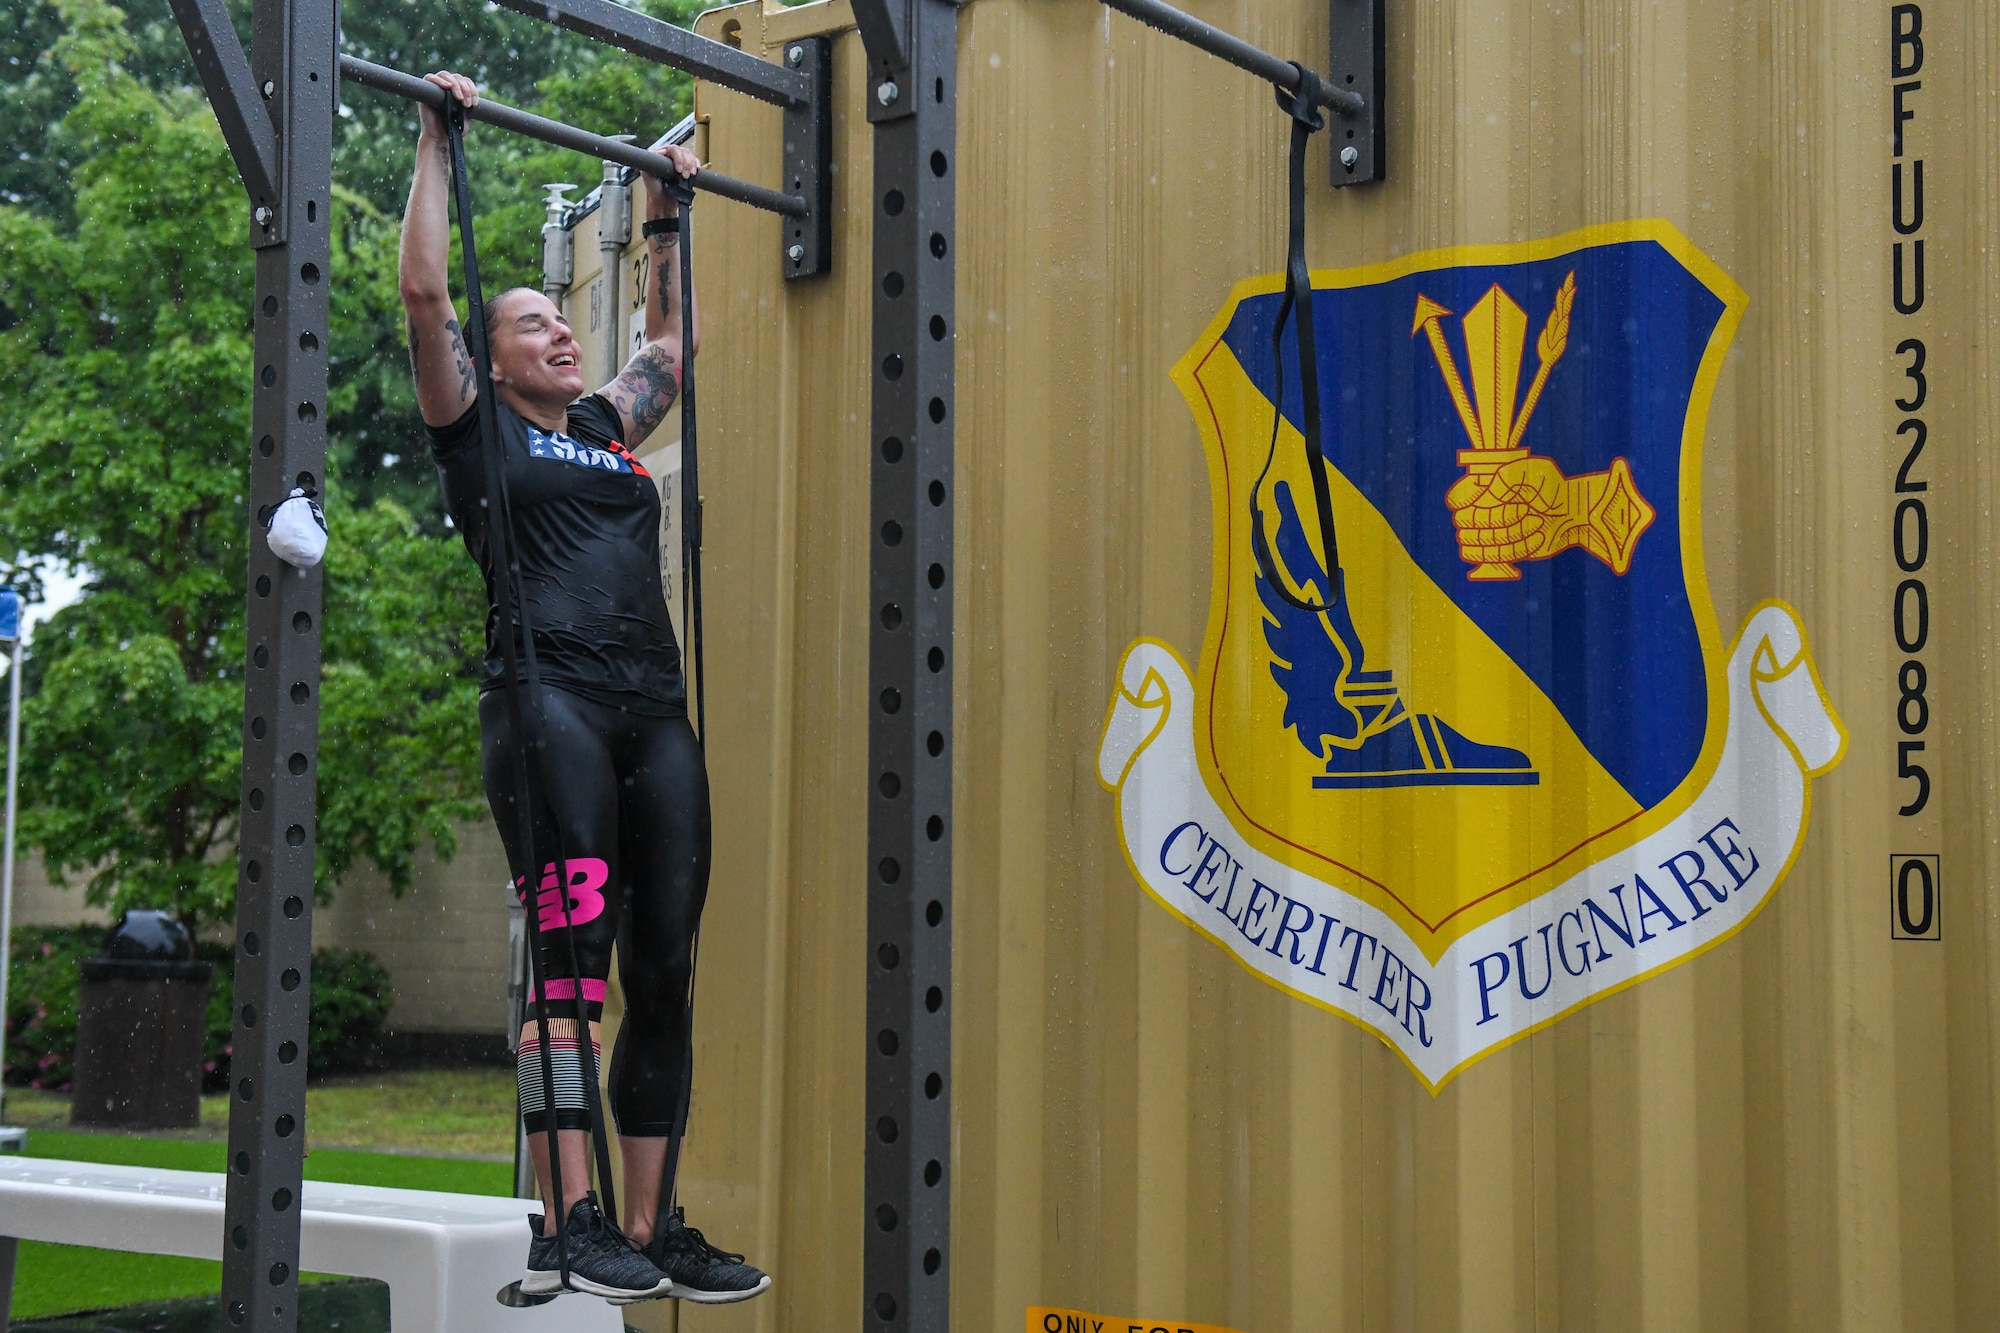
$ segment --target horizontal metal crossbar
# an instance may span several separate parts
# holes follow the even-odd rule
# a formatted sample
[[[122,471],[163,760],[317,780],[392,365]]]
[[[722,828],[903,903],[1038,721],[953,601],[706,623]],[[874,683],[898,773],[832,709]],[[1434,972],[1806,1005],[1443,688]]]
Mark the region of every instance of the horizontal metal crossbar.
[[[1104,4],[1172,37],[1180,39],[1289,91],[1296,88],[1299,74],[1292,64],[1159,0],[1101,0]],[[1345,113],[1359,112],[1365,104],[1361,95],[1343,88],[1328,86],[1321,91],[1320,104]]]
[[[665,158],[644,149],[482,98],[466,112],[467,117],[535,139],[667,179],[680,179]],[[450,96],[442,88],[423,79],[344,54],[338,58],[342,78],[441,109]],[[704,169],[691,180],[692,188],[785,216],[802,217],[809,211],[804,196],[787,194]]]
[[[799,73],[608,0],[496,0],[502,7],[583,35],[690,74],[701,79],[781,107],[805,106],[811,99],[811,81]]]

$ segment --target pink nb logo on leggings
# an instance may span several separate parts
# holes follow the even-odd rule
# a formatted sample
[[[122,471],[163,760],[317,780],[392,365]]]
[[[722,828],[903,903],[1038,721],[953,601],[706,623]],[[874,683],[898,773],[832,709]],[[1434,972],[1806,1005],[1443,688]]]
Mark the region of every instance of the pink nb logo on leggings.
[[[605,905],[602,889],[608,879],[608,866],[604,860],[593,858],[570,858],[567,862],[570,879],[567,901],[568,919],[566,923],[564,895],[558,889],[558,874],[554,861],[545,866],[537,897],[538,929],[542,931],[561,929],[566,925],[579,926],[595,919],[603,913]],[[525,880],[516,880],[517,892]]]

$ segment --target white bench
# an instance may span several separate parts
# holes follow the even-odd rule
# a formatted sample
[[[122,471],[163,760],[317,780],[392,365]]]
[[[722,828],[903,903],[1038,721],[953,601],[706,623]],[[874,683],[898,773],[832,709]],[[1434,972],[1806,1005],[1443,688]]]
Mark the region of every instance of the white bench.
[[[621,1312],[600,1299],[575,1293],[531,1309],[503,1307],[495,1298],[501,1288],[521,1276],[529,1236],[523,1219],[541,1206],[530,1200],[306,1181],[304,1187],[300,1266],[307,1271],[377,1279],[389,1285],[393,1333],[623,1333]],[[216,1174],[0,1156],[0,1237],[6,1237],[5,1276],[12,1278],[14,1240],[28,1239],[119,1250],[215,1260],[222,1258],[224,1177]],[[5,1327],[5,1306],[0,1304],[0,1331]]]

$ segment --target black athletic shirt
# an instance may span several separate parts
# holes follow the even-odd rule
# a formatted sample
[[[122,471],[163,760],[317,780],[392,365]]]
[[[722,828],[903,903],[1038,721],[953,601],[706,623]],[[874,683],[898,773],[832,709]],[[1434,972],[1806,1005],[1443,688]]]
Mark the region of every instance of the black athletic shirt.
[[[522,584],[542,680],[594,700],[649,716],[684,716],[686,702],[682,662],[664,599],[659,542],[661,503],[651,478],[617,438],[623,428],[614,407],[594,393],[569,406],[565,432],[544,431],[496,401]],[[499,686],[505,675],[494,592],[496,584],[484,530],[485,471],[476,402],[449,427],[426,427],[449,515],[484,574],[489,604],[482,692]]]

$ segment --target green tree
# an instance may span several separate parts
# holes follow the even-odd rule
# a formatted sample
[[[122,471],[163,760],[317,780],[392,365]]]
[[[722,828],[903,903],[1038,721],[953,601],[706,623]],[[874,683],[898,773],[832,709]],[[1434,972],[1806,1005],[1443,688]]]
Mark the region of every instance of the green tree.
[[[244,197],[165,0],[130,0],[130,17],[101,0],[21,0],[0,13],[0,450],[0,577],[33,594],[49,564],[90,571],[87,595],[38,630],[28,659],[23,832],[54,872],[83,879],[89,899],[110,906],[168,906],[196,925],[232,911],[242,702],[244,499],[249,444],[251,253],[241,244]],[[410,104],[354,87],[344,91],[336,144],[327,503],[335,536],[327,558],[318,852],[321,895],[360,858],[375,862],[400,890],[425,838],[449,857],[457,821],[480,816],[474,693],[483,611],[477,572],[445,524],[408,378],[395,280],[396,232],[418,124]],[[343,13],[345,49],[404,69],[461,68],[497,98],[606,133],[655,138],[689,109],[686,77],[498,8],[447,0],[386,0]],[[491,289],[538,282],[541,181],[596,182],[599,163],[477,125],[468,138],[484,270]],[[698,0],[644,0],[648,11],[684,24]],[[246,46],[250,0],[228,0]]]
[[[497,7],[456,0],[379,0],[342,10],[342,46],[354,54],[415,73],[448,66],[469,74],[497,99],[609,134],[630,132],[649,142],[687,113],[691,86],[685,76]],[[364,255],[337,254],[329,427],[330,465],[357,506],[385,497],[405,507],[427,531],[443,533],[443,516],[408,382],[391,244]],[[0,198],[64,228],[73,221],[74,176],[84,151],[66,118],[83,93],[56,43],[66,23],[54,0],[13,0],[0,8]],[[539,284],[540,183],[567,179],[591,188],[602,170],[596,162],[478,125],[467,138],[486,280],[495,287]],[[336,180],[383,219],[401,215],[418,123],[413,105],[363,88],[344,88],[336,139]],[[202,95],[167,0],[127,0],[120,68],[144,88],[179,106]],[[640,9],[683,25],[704,7],[700,0],[643,0]],[[247,50],[251,0],[228,0],[228,8]],[[226,164],[214,182],[219,187],[234,179]]]
[[[49,622],[34,638],[35,692],[25,716],[23,833],[57,875],[83,874],[90,900],[110,906],[166,906],[197,925],[231,911],[242,698],[242,610],[250,376],[250,255],[240,244],[242,196],[212,115],[197,94],[149,90],[125,65],[134,47],[117,11],[97,0],[61,0],[67,31],[53,50],[80,93],[61,128],[75,155],[71,224],[13,205],[0,214],[0,512],[0,551],[36,552],[25,573],[50,560],[92,572],[90,594]],[[319,864],[321,893],[359,856],[375,861],[400,888],[423,837],[450,853],[453,824],[479,813],[474,696],[482,605],[476,572],[453,543],[425,536],[407,512],[387,503],[340,513],[340,527],[328,557]],[[394,250],[393,225],[362,199],[345,192],[335,213],[337,253],[378,268]],[[342,305],[347,325],[377,320],[366,282]]]

